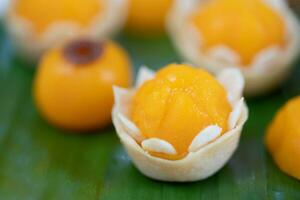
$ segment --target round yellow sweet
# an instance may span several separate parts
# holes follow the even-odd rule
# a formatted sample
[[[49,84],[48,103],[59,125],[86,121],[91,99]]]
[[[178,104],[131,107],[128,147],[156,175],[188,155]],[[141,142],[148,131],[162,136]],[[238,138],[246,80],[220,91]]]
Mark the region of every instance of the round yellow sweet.
[[[272,156],[274,160],[281,170],[290,175],[300,180],[300,162],[298,158],[300,157],[300,127],[299,123],[300,115],[300,96],[299,96],[289,101],[286,105],[281,108],[268,128],[265,140],[268,149]]]
[[[226,45],[240,55],[242,66],[246,66],[251,63],[254,57],[262,50],[269,47],[276,46],[284,47],[285,43],[285,23],[282,16],[271,7],[261,0],[213,0],[200,6],[190,19],[192,23],[201,34],[204,50],[208,50],[219,45]]]
[[[210,125],[217,125],[221,127],[224,133],[227,129],[228,117],[232,109],[227,99],[227,94],[224,88],[215,78],[205,71],[201,69],[196,69],[186,65],[181,65],[171,64],[159,71],[153,79],[144,83],[137,91],[133,99],[131,118],[139,128],[142,134],[147,138],[160,138],[170,143],[175,147],[177,154],[172,156],[153,152],[149,152],[153,155],[173,160],[183,158],[188,152],[188,148],[192,141],[199,132]]]
[[[52,124],[65,129],[83,132],[107,126],[111,121],[111,110],[114,102],[112,86],[117,85],[123,87],[128,87],[131,82],[131,61],[125,50],[116,43],[109,41],[102,43],[85,39],[80,39],[68,43],[64,46],[55,47],[45,53],[41,60],[34,83],[34,97],[37,108],[45,118]]]

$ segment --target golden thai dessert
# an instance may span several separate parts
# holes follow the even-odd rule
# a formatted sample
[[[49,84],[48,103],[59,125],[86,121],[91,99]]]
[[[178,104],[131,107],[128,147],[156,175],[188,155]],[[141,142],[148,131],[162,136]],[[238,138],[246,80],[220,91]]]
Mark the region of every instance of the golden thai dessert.
[[[221,168],[229,159],[237,147],[242,129],[248,115],[247,107],[242,96],[244,80],[240,72],[234,69],[226,69],[215,78],[205,70],[182,64],[171,64],[159,70],[156,74],[147,68],[142,68],[139,73],[136,87],[129,89],[114,87],[115,103],[113,110],[113,121],[118,135],[137,168],[145,175],[158,180],[171,181],[195,181],[209,177]]]
[[[267,133],[265,139],[266,145],[275,162],[280,169],[287,174],[299,180],[300,180],[300,163],[299,159],[300,153],[300,128],[299,124],[300,114],[300,98],[299,96],[290,100],[279,110],[268,128]]]
[[[149,36],[159,34],[164,32],[165,30],[166,17],[174,1],[175,0],[128,0],[129,6],[127,25],[126,24],[128,31],[136,34]]]
[[[127,0],[61,0],[15,0],[11,2],[6,18],[6,24],[13,40],[14,44],[19,48],[20,52],[32,59],[39,57],[43,51],[53,46],[80,36],[84,36],[96,39],[101,39],[109,37],[113,33],[120,29],[126,17],[126,6]]]
[[[245,91],[247,95],[257,95],[262,94],[274,88],[281,83],[288,74],[292,64],[299,52],[300,46],[300,29],[297,19],[287,5],[285,1],[261,0],[192,0],[182,1],[178,0],[172,9],[168,22],[168,28],[174,42],[182,56],[187,60],[197,65],[206,67],[210,72],[217,73],[226,68],[236,67],[240,69],[244,75],[246,80],[246,84]]]
[[[85,39],[78,39],[64,45],[53,48],[45,53],[42,58],[39,65],[34,83],[34,97],[37,108],[45,119],[52,124],[64,129],[82,132],[105,127],[111,122],[111,110],[114,102],[112,86],[117,85],[121,87],[129,87],[131,83],[131,63],[126,51],[117,44],[111,41],[101,42]]]

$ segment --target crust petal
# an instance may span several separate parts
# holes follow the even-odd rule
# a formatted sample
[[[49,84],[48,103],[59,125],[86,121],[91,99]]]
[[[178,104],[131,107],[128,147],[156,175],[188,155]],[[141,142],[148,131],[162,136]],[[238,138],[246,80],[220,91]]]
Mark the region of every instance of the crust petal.
[[[140,87],[144,82],[148,80],[153,79],[153,78],[155,74],[156,73],[145,66],[142,66],[139,71],[137,75],[136,87]]]
[[[229,102],[233,105],[242,95],[244,88],[245,83],[244,78],[242,74],[239,69],[233,68],[229,68],[231,69],[226,69],[220,72],[220,73],[217,77],[218,81],[224,86],[228,93],[228,98]]]
[[[244,98],[241,98],[240,100],[235,106],[229,117],[228,124],[228,128],[231,129],[235,128],[237,126],[238,122],[241,117],[243,107],[244,103]]]
[[[189,152],[195,152],[205,145],[214,140],[221,135],[222,130],[223,129],[216,125],[212,125],[210,126],[209,126],[200,132],[194,139],[189,147]]]
[[[124,114],[119,113],[118,116],[118,118],[120,122],[123,126],[127,133],[132,137],[139,143],[141,143],[144,139],[144,138],[139,129],[133,122],[123,115]]]

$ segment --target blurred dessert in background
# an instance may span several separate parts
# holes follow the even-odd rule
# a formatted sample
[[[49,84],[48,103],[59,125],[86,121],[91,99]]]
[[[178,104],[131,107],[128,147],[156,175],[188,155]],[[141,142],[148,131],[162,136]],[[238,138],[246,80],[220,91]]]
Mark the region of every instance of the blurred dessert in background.
[[[200,66],[206,67],[210,71],[216,73],[225,68],[238,67],[243,73],[246,80],[246,86],[245,91],[247,95],[256,95],[263,94],[279,85],[286,77],[289,73],[293,62],[298,55],[300,47],[300,27],[297,19],[284,1],[260,0],[211,0],[203,1],[191,0],[183,1],[177,0],[171,11],[168,24],[169,32],[172,37],[174,42],[184,59]]]
[[[37,58],[45,50],[53,46],[80,36],[89,37],[95,39],[101,39],[106,38],[121,28],[122,25],[126,16],[126,0],[86,0],[84,1],[78,0],[13,0],[9,6],[6,18],[6,24],[13,41],[18,50],[26,56],[32,58]]]
[[[175,0],[128,0],[129,6],[129,11],[128,16],[127,23],[126,27],[129,32],[134,33],[138,35],[145,35],[149,36],[163,33],[165,30],[166,17],[172,4]]]
[[[114,102],[113,95],[112,86],[117,85],[123,87],[128,87],[131,83],[132,73],[131,62],[126,52],[117,44],[111,41],[101,42],[84,39],[77,39],[66,44],[57,46],[52,48],[43,55],[38,68],[34,84],[34,95],[36,106],[46,120],[55,125],[64,129],[79,131],[86,131],[104,127],[111,122],[111,110]]]
[[[271,155],[275,162],[281,170],[291,176],[300,180],[300,163],[299,159],[300,153],[300,128],[299,124],[300,114],[300,95],[290,100],[278,111],[270,125],[268,129],[266,134],[265,141],[267,147]]]

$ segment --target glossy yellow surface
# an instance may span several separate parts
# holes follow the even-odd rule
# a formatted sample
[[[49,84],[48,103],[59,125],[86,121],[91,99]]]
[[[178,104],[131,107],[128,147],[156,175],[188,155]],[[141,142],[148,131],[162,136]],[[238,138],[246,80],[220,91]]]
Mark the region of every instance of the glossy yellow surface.
[[[279,110],[267,131],[266,140],[266,145],[274,160],[280,169],[286,173],[300,180],[300,160],[297,158],[300,158],[300,126],[299,122],[300,116],[300,95],[287,103],[284,107]]]
[[[264,49],[275,45],[278,46],[283,47],[285,43],[285,23],[281,15],[271,7],[261,0],[212,0],[202,5],[191,17],[191,21],[202,35],[204,44],[204,49],[208,50],[213,47],[219,45],[226,45],[240,55],[241,60],[241,64],[245,65],[250,64],[257,53]]]
[[[41,61],[38,69],[34,86],[34,95],[36,104],[41,113],[49,122],[62,128],[80,131],[84,131],[103,127],[109,124],[111,120],[111,111],[113,103],[113,97],[112,86],[117,85],[123,87],[128,87],[131,82],[131,64],[127,55],[123,49],[113,42],[108,42],[103,44],[103,51],[97,60],[87,64],[75,65],[64,58],[62,48],[56,48],[51,50],[44,55]]]
[[[201,69],[196,69],[186,65],[181,65],[171,64],[159,71],[153,79],[144,83],[138,90],[133,99],[132,112],[132,119],[140,129],[143,135],[147,138],[159,138],[169,142],[175,147],[177,154],[173,156],[149,152],[153,155],[169,159],[179,159],[183,157],[187,154],[188,148],[195,136],[202,130],[208,126],[218,124],[223,130],[223,132],[227,130],[228,117],[231,111],[231,107],[227,99],[227,94],[225,90],[213,76]]]
[[[101,3],[101,0],[47,0],[18,0],[15,4],[15,9],[18,15],[30,21],[37,32],[42,32],[46,30],[49,26],[57,22],[65,21],[70,22],[74,22],[81,26],[86,26],[90,24],[94,17],[98,15],[102,11],[103,7],[103,3]]]
[[[134,32],[149,35],[157,33],[161,33],[164,31],[165,27],[165,23],[167,14],[174,0],[128,0],[129,2],[129,14],[127,24],[127,28],[132,32]]]

